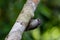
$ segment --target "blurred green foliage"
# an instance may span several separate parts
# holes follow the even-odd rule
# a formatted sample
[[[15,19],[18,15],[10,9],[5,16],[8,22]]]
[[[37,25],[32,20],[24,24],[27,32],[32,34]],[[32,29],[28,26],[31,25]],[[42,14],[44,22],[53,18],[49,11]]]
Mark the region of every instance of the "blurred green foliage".
[[[42,23],[41,24],[38,28],[35,29],[30,31],[24,32],[22,39],[23,40],[60,40],[60,0],[41,0],[35,12],[35,14],[34,18],[40,17],[38,18],[40,18]],[[4,39],[9,32],[17,18],[19,14],[22,9],[24,4],[25,4],[26,0],[0,0],[0,40],[4,40]]]

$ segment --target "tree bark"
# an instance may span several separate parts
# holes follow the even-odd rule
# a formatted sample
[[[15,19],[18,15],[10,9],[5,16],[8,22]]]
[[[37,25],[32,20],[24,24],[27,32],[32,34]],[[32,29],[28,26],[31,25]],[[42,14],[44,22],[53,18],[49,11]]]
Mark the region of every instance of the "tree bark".
[[[16,21],[11,30],[5,39],[6,40],[21,40],[22,36],[23,33],[29,22],[32,17],[34,17],[34,12],[40,0],[27,0],[27,1],[23,8]]]

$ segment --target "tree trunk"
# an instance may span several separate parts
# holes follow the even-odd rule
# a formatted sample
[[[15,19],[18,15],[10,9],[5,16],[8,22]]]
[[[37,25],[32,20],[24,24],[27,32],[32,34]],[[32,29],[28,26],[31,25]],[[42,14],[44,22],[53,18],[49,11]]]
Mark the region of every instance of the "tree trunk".
[[[23,33],[28,24],[30,20],[34,15],[34,12],[39,2],[39,0],[27,0],[27,1],[23,8],[16,21],[11,30],[5,39],[6,40],[21,40],[22,36]]]

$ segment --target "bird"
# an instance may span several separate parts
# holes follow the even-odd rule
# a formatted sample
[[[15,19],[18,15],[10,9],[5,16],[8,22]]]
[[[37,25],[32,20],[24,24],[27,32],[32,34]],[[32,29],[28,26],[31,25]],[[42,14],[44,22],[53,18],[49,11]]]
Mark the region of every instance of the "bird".
[[[27,31],[32,30],[36,28],[41,24],[41,20],[38,18],[36,19],[31,19],[28,25],[29,26],[27,26],[25,31]]]

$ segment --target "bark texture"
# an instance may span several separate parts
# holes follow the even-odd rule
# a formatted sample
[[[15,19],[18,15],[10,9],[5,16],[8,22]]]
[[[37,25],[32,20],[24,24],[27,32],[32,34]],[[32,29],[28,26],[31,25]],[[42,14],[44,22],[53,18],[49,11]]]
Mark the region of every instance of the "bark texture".
[[[23,8],[16,21],[11,30],[5,39],[6,40],[21,40],[22,36],[22,35],[28,24],[30,20],[34,15],[34,12],[40,0],[27,0],[27,1]]]

